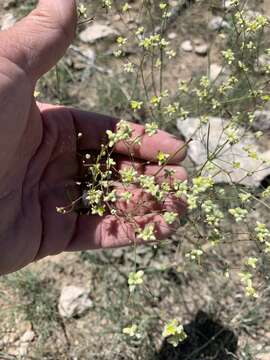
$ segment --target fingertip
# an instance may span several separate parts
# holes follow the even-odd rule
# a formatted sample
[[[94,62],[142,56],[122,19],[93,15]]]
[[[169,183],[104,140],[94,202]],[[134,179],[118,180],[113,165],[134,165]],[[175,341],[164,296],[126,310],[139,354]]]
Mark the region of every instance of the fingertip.
[[[45,13],[51,13],[53,12],[56,19],[59,25],[63,28],[63,32],[65,33],[68,40],[70,42],[72,41],[75,35],[77,22],[77,9],[75,0],[39,0],[37,10],[44,8]]]
[[[166,132],[162,132],[163,141],[162,142],[162,146],[165,150],[163,151],[166,152],[165,149],[171,156],[171,157],[168,163],[171,164],[178,164],[186,158],[188,145],[183,140],[179,139],[173,135]]]
[[[30,14],[19,21],[12,27],[5,31],[1,35],[1,43],[5,44],[1,47],[1,56],[7,59],[12,63],[17,65],[27,75],[29,79],[35,83],[39,77],[51,69],[63,55],[75,36],[75,32],[77,20],[76,4],[74,0],[40,0],[37,6]]]

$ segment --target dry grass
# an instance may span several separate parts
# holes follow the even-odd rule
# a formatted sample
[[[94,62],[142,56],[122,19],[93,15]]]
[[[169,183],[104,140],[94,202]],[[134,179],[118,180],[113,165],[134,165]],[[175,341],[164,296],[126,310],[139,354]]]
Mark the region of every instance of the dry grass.
[[[187,222],[167,243],[137,249],[136,266],[145,270],[148,284],[131,298],[127,284],[128,273],[135,267],[134,249],[97,252],[84,252],[80,254],[64,254],[54,259],[46,259],[16,274],[4,277],[0,281],[0,359],[20,359],[15,353],[20,344],[19,339],[29,322],[37,336],[29,346],[29,352],[26,359],[41,360],[76,360],[141,360],[244,360],[259,359],[259,353],[268,353],[270,359],[270,323],[269,306],[270,300],[269,261],[262,258],[259,285],[262,280],[269,285],[264,287],[260,299],[248,300],[244,295],[238,280],[233,271],[229,279],[224,278],[225,257],[230,258],[231,266],[235,271],[243,254],[253,252],[253,246],[236,236],[225,246],[219,246],[209,251],[202,267],[192,264],[184,265],[183,256],[191,241],[196,241],[193,226]],[[130,82],[119,72],[119,63],[99,47],[98,66],[102,68],[109,65],[113,72],[113,77],[98,71],[76,70],[70,64],[74,59],[71,54],[58,65],[58,70],[50,72],[39,84],[43,100],[65,103],[120,116],[127,113],[127,95],[130,91]],[[90,287],[94,308],[83,317],[64,321],[58,316],[57,303],[62,285],[75,284]],[[206,41],[216,41],[205,30],[205,20],[209,15],[209,2],[191,6],[180,14],[167,30],[178,34],[175,47],[179,49],[181,42],[189,36],[203,36]],[[214,50],[212,59],[187,55],[180,64],[178,60],[172,63],[173,72],[167,69],[166,85],[173,87],[176,80],[198,75],[206,71],[210,61],[217,61]],[[175,349],[167,345],[160,337],[165,319],[176,318],[182,320],[189,338],[187,342]],[[122,328],[130,324],[132,320],[140,322],[141,340],[128,340],[122,333]],[[27,1],[22,9],[18,4],[16,11],[21,15],[30,10],[35,2]],[[86,1],[91,9],[95,9],[95,2]],[[106,16],[102,13],[95,16],[104,20]],[[135,92],[141,86],[134,81]],[[215,2],[211,2],[215,11]],[[171,131],[176,131],[172,124]]]

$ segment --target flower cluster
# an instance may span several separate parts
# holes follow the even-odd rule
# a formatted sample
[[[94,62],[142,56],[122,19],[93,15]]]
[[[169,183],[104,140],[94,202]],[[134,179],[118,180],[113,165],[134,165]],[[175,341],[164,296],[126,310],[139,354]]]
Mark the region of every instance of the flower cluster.
[[[120,176],[121,174],[121,179],[124,184],[131,184],[136,182],[137,180],[137,171],[132,167],[127,167],[119,171]]]
[[[155,225],[153,224],[148,224],[142,229],[138,229],[137,232],[138,236],[137,234],[138,239],[140,239],[144,241],[154,241],[156,240],[155,229]]]
[[[174,212],[165,212],[163,216],[165,221],[167,224],[172,225],[176,220],[178,216],[178,214]]]
[[[102,0],[102,5],[104,8],[111,9],[112,7],[112,0]]]
[[[146,124],[145,129],[145,133],[150,136],[152,136],[156,134],[157,134],[158,128],[158,127],[157,123],[153,122]]]
[[[239,207],[235,207],[237,208],[233,208],[229,209],[229,213],[234,217],[236,222],[238,223],[246,219],[247,214],[248,216],[248,211],[249,210],[245,209]]]
[[[206,200],[202,205],[202,209],[206,215],[206,221],[208,224],[216,227],[220,225],[220,221],[224,218],[223,212],[220,210],[218,205],[214,203],[210,200]]]
[[[78,16],[81,18],[87,18],[87,9],[84,4],[80,3],[79,4],[77,8],[78,14]]]
[[[247,297],[251,297],[256,298],[258,297],[258,295],[253,285],[252,276],[253,275],[249,272],[241,272],[240,274],[239,272],[240,279],[241,277],[241,282],[244,284],[245,288],[245,292]]]
[[[167,341],[175,347],[179,345],[178,344],[184,341],[187,337],[187,335],[185,331],[183,326],[180,324],[179,324],[178,320],[175,319],[166,325],[165,326],[162,335]]]
[[[137,286],[142,285],[144,281],[143,276],[144,278],[144,272],[141,270],[137,272],[132,272],[129,274],[128,281],[129,288],[130,292],[133,292],[135,290]]]
[[[122,333],[132,338],[136,338],[139,339],[141,338],[141,334],[138,331],[138,326],[135,324],[133,324],[125,328],[123,328]]]
[[[109,141],[108,147],[112,147],[115,145],[120,141],[126,141],[130,139],[132,135],[132,129],[130,125],[124,120],[120,120],[117,126],[116,132],[110,131],[112,130],[108,130],[106,131]]]
[[[133,125],[122,119],[114,129],[106,130],[108,143],[101,146],[100,154],[96,156],[91,153],[83,155],[87,175],[81,199],[84,213],[103,216],[109,213],[132,227],[139,243],[144,242],[158,248],[156,242],[159,232],[158,224],[136,222],[137,210],[147,209],[147,199],[156,203],[155,214],[163,217],[163,222],[170,226],[177,225],[178,213],[167,209],[166,202],[186,198],[188,211],[180,222],[187,227],[187,232],[179,241],[186,266],[201,267],[208,259],[208,249],[215,250],[230,240],[236,229],[254,243],[266,257],[270,255],[270,229],[263,218],[255,224],[251,211],[256,210],[255,203],[269,210],[270,186],[261,192],[251,186],[244,188],[241,183],[247,178],[251,179],[270,164],[259,155],[258,147],[247,141],[252,130],[252,138],[259,143],[264,141],[264,131],[256,130],[256,110],[261,111],[269,101],[270,50],[262,37],[269,24],[268,18],[256,12],[246,10],[240,0],[224,0],[224,18],[227,25],[220,28],[217,35],[221,42],[213,45],[220,56],[217,77],[211,66],[202,73],[187,80],[180,79],[171,87],[163,73],[179,51],[172,41],[176,35],[172,33],[166,35],[174,2],[160,1],[151,9],[151,2],[143,2],[142,8],[150,16],[152,9],[154,14],[150,21],[135,22],[129,28],[129,20],[138,11],[132,1],[114,5],[113,1],[102,0],[102,6],[107,10],[117,10],[120,21],[125,20],[125,32],[119,33],[114,44],[116,59],[121,65],[123,78],[128,85],[120,84],[123,89],[124,109],[117,108],[123,116],[133,117],[139,122],[149,119],[142,134],[136,137]],[[151,161],[141,161],[141,167],[133,160],[138,148],[145,140],[144,136],[153,137],[159,133],[159,127],[174,132],[176,123],[186,129],[195,117],[199,120],[197,129],[192,130],[190,137],[195,137],[205,151],[200,155],[190,153],[191,180],[181,181],[177,179],[175,170],[168,168],[173,156],[157,148],[152,160],[162,168],[155,175],[139,170],[150,165]],[[256,271],[261,259],[255,254],[256,248],[242,257],[240,279],[249,298],[257,298]],[[163,336],[175,347],[188,336],[176,319],[164,326]],[[138,263],[135,255],[135,267],[128,277],[128,285],[131,295],[144,282],[144,271],[137,269]],[[125,147],[129,153],[127,165],[118,164],[114,155],[118,144]],[[142,337],[137,325],[132,323],[121,332],[134,340]],[[221,134],[216,140],[211,138],[215,132],[212,122],[214,117],[224,118]],[[87,18],[87,8],[79,4],[78,11],[80,16]],[[227,175],[229,191],[219,180],[220,175]],[[261,163],[265,167],[253,166],[249,171],[246,156],[250,162]],[[230,269],[226,258],[224,275],[229,279]],[[61,214],[69,213],[69,209],[59,206],[56,211]],[[143,195],[143,200],[137,200],[137,192]],[[84,135],[78,133],[78,141]],[[236,152],[241,148],[241,156]],[[155,22],[160,19],[159,27]],[[235,243],[238,236],[234,235]]]
[[[244,9],[235,13],[235,18],[237,21],[237,25],[249,33],[255,33],[263,29],[268,23],[268,18],[260,14],[253,16],[248,13],[246,15]]]
[[[203,254],[203,251],[200,249],[194,249],[192,250],[185,255],[187,259],[188,259],[194,262],[200,263],[200,259]]]
[[[146,37],[142,40],[141,41],[139,45],[145,49],[146,50],[150,50],[157,47],[162,48],[166,47],[170,44],[163,38],[162,38],[160,34],[155,34],[153,35],[148,36],[150,37]]]

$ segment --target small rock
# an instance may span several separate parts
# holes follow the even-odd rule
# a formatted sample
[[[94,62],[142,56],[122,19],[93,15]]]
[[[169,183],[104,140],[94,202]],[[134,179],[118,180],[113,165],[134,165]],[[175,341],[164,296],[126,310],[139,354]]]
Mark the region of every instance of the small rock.
[[[223,0],[223,6],[225,10],[231,10],[232,9],[231,0]]]
[[[218,78],[222,71],[222,66],[221,66],[218,64],[214,63],[210,65],[210,80],[213,82]]]
[[[24,357],[26,356],[28,352],[29,344],[28,342],[25,342],[21,344],[18,350],[18,354],[20,357]]]
[[[11,332],[3,336],[1,340],[4,345],[11,344],[15,343],[19,338],[19,337],[18,333],[14,332]]]
[[[86,49],[83,49],[81,52],[84,57],[90,61],[88,62],[92,65],[94,65],[96,58],[96,54],[94,50],[90,48]]]
[[[270,66],[270,55],[266,54],[263,54],[258,57],[258,60],[254,67],[256,72],[263,74],[267,73],[266,72],[266,68]]]
[[[267,161],[269,161],[269,154],[261,152],[252,132],[248,132],[242,127],[239,132],[240,141],[233,145],[227,144],[223,147],[215,161],[215,163],[219,168],[225,170],[220,172],[213,177],[214,183],[227,183],[231,184],[231,182],[248,186],[259,186],[262,180],[270,174],[270,170],[259,160],[250,158],[244,148],[249,147],[258,153]],[[209,117],[209,123],[201,126],[200,119],[195,117],[184,120],[178,120],[177,125],[179,130],[186,139],[193,139],[189,146],[189,156],[196,165],[198,169],[208,160],[208,153],[214,153],[220,144],[224,144],[227,140],[227,136],[224,132],[224,128],[229,125],[229,121],[225,119],[216,117]],[[232,166],[235,161],[240,161],[241,167],[236,169]],[[204,175],[214,174],[206,169]],[[210,139],[206,147],[206,139]],[[251,176],[246,176],[247,172],[250,172]]]
[[[26,332],[30,330],[32,330],[32,325],[30,321],[26,320],[27,321],[21,321],[16,325],[16,329],[17,331],[20,335],[20,336]]]
[[[194,40],[193,38],[193,43],[197,46],[198,45],[202,45],[200,44],[204,43],[204,40],[200,38],[195,38]]]
[[[72,59],[70,59],[70,64],[68,65],[73,65],[75,69],[80,70],[87,68],[91,68],[95,66],[96,54],[94,50],[90,48],[82,48],[71,45],[69,51],[73,52],[72,53]]]
[[[17,1],[15,0],[6,0],[3,5],[3,7],[6,11],[7,10],[12,7],[16,6]]]
[[[71,45],[68,51],[70,56],[67,57],[66,62],[68,66],[72,66],[76,69],[78,70],[82,70],[86,68],[90,69],[95,67],[96,55],[95,51],[89,47],[85,48],[76,46],[75,45]]]
[[[265,110],[261,111],[260,110],[256,110],[254,113],[254,120],[252,124],[252,128],[257,131],[265,131],[270,129],[270,111]]]
[[[22,336],[21,335],[20,342],[24,343],[28,343],[33,341],[35,337],[35,333],[31,330],[26,331]]]
[[[229,27],[229,23],[226,21],[220,16],[216,16],[211,19],[208,25],[208,28],[213,31],[217,31],[223,28],[227,28]]]
[[[114,29],[113,28],[106,25],[95,23],[96,24],[91,25],[81,32],[79,36],[80,40],[86,43],[94,43],[98,40],[106,38],[113,38],[117,36],[118,32]]]
[[[178,33],[172,32],[168,34],[168,39],[173,40],[177,38],[177,34]]]
[[[193,46],[191,41],[189,40],[185,40],[187,41],[182,42],[181,47],[182,50],[186,52],[192,52],[193,50]]]
[[[58,306],[59,312],[62,317],[71,318],[75,316],[81,316],[84,312],[92,307],[92,302],[89,298],[89,291],[90,290],[75,286],[65,286],[62,290]]]
[[[195,53],[201,56],[206,56],[208,52],[209,48],[209,45],[206,43],[202,43],[200,44],[195,46]]]
[[[113,16],[113,21],[115,21],[116,22],[121,20],[121,16],[118,14],[117,14]]]
[[[16,20],[15,16],[11,13],[7,13],[2,17],[1,24],[1,30],[6,30],[11,27],[16,23]]]

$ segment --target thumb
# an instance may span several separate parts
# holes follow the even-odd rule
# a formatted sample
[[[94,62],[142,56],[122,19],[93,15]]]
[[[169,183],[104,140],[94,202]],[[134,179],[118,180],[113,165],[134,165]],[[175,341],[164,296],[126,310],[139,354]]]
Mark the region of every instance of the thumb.
[[[32,11],[29,15],[20,21],[13,27],[5,31],[0,32],[0,57],[7,59],[16,65],[26,73],[32,81],[36,81],[39,77],[52,68],[63,55],[73,39],[75,32],[77,19],[76,16],[76,7],[75,0],[40,0],[36,9]]]

